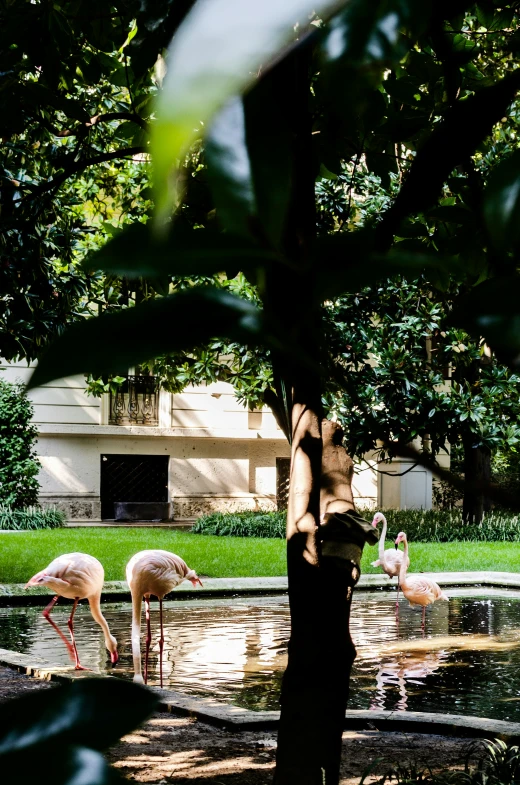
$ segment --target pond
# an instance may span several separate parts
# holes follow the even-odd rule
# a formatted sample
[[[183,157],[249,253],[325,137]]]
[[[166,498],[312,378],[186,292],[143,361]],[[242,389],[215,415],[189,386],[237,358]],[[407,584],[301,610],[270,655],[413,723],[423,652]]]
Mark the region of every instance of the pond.
[[[350,708],[446,712],[520,721],[520,592],[487,589],[480,594],[473,589],[449,591],[450,602],[439,602],[427,609],[425,633],[421,632],[421,612],[401,601],[398,621],[395,614],[395,592],[356,593],[352,608],[351,632],[359,654],[353,667]],[[285,597],[244,598],[165,602],[164,686],[198,697],[210,696],[218,700],[254,710],[277,710],[280,682],[286,662],[289,627],[288,603]],[[129,603],[103,605],[103,610],[120,646],[120,664],[112,671],[99,628],[89,614],[87,602],[81,603],[75,618],[76,637],[82,663],[96,671],[107,671],[123,678],[133,678],[130,637],[131,607]],[[41,608],[0,608],[0,647],[35,655],[60,666],[70,665],[65,647],[41,614]],[[158,604],[152,602],[152,648],[149,684],[158,685]],[[67,635],[68,604],[53,610],[54,619]]]

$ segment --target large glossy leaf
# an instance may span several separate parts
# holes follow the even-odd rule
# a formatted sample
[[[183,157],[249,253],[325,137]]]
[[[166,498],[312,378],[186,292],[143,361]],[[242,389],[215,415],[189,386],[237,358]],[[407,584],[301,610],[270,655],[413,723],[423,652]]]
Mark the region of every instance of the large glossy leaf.
[[[477,338],[484,338],[501,359],[515,367],[520,367],[520,275],[487,280],[476,287],[459,301],[453,311],[451,319],[456,326],[461,326]]]
[[[279,95],[281,78],[279,73],[284,64],[280,64],[262,77],[244,99],[233,98],[215,117],[205,140],[205,156],[208,168],[208,178],[212,189],[220,224],[228,231],[251,238],[255,236],[261,243],[277,246],[281,239],[291,192],[291,161],[290,136],[286,122],[286,108],[283,104],[284,97]]]
[[[205,152],[208,169],[208,178],[213,194],[220,224],[226,229],[239,235],[250,236],[252,220],[257,217],[257,209],[252,177],[251,166],[246,141],[245,117],[243,104],[241,98],[232,98],[214,119],[205,141]]]
[[[520,151],[517,150],[510,156],[499,164],[492,174],[484,196],[484,214],[487,230],[495,248],[501,251],[517,247],[520,241]]]
[[[41,385],[60,377],[83,373],[98,375],[128,372],[128,368],[169,352],[191,349],[216,337],[223,337],[243,343],[261,344],[282,351],[298,362],[298,347],[291,345],[286,336],[253,304],[223,290],[208,286],[196,286],[167,297],[154,299],[137,306],[73,324],[51,346],[42,357],[29,382],[29,389]]]
[[[416,213],[430,207],[437,199],[444,183],[457,165],[461,164],[472,154],[483,139],[490,134],[493,126],[504,114],[520,87],[520,73],[518,69],[493,86],[481,89],[478,93],[464,101],[459,101],[447,114],[418,152],[394,205],[389,209],[378,227],[379,246],[388,246],[401,220],[411,213]]]
[[[54,744],[36,744],[28,750],[16,751],[10,754],[0,755],[0,765],[4,774],[3,781],[20,785],[85,785],[121,785],[125,782],[115,769],[111,768],[99,752],[85,747]]]
[[[288,126],[288,116],[285,91],[287,83],[286,71],[294,67],[291,60],[295,55],[291,55],[264,75],[247,94],[244,99],[247,146],[250,158],[257,210],[262,232],[275,247],[281,243],[289,205],[294,185],[291,170],[293,155],[291,147],[293,136]]]
[[[242,0],[199,0],[180,26],[173,38],[167,57],[168,71],[157,104],[157,120],[153,128],[152,143],[154,155],[158,213],[164,218],[175,198],[175,178],[170,177],[173,170],[195,136],[202,123],[208,123],[230,98],[243,92],[253,83],[260,67],[265,69],[282,50],[295,44],[305,33],[314,12],[326,19],[343,3],[337,0],[264,0],[260,3],[249,3]]]
[[[196,230],[175,226],[166,237],[157,237],[148,224],[134,223],[123,231],[99,250],[89,255],[82,265],[89,270],[102,270],[106,272],[131,278],[169,275],[176,276],[212,276],[229,268],[246,272],[259,266],[281,258],[274,253],[258,247],[253,242],[228,233],[219,233],[204,229]]]
[[[379,0],[369,3],[364,0],[351,0],[342,12],[333,19],[322,45],[325,60],[330,63],[347,60],[349,64],[357,64],[367,66],[374,64],[389,64],[402,56],[413,41],[407,41],[403,35],[404,29],[412,29],[415,33],[425,27],[429,18],[430,2],[418,3],[413,0]]]
[[[136,685],[117,679],[93,679],[81,680],[69,686],[31,694],[10,702],[8,711],[0,713],[0,755],[17,750],[23,750],[37,743],[48,744],[53,743],[83,745],[100,750],[105,749],[146,719],[158,707],[157,697],[150,691]]]

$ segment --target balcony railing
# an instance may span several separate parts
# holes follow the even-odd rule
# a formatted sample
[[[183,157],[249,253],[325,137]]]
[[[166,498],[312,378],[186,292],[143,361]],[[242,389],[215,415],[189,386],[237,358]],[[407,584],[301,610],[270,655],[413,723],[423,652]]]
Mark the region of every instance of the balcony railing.
[[[155,426],[159,424],[158,414],[159,410],[159,385],[157,377],[151,376],[128,376],[126,380],[121,386],[116,394],[110,392],[110,401],[109,424],[114,425],[132,425]]]

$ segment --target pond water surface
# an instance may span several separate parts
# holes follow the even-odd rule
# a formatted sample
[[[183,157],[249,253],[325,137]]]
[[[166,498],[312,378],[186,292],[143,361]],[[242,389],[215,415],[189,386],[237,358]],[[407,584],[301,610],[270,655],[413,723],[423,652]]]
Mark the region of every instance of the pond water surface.
[[[474,590],[449,590],[450,600],[428,607],[424,635],[421,630],[421,611],[411,609],[405,601],[401,602],[398,622],[395,613],[395,593],[356,593],[352,608],[351,633],[358,651],[352,674],[350,708],[448,712],[520,721],[520,592],[487,589],[480,594]],[[288,602],[286,597],[240,598],[165,602],[164,686],[195,696],[208,697],[254,710],[277,710],[280,684],[286,661],[289,630]],[[131,604],[105,604],[102,609],[119,644],[120,662],[112,671],[100,630],[91,617],[85,600],[79,607],[75,617],[76,637],[82,663],[95,671],[106,671],[126,679],[133,676],[130,638]],[[70,664],[65,646],[42,616],[40,608],[0,608],[0,647],[38,656],[63,667]],[[158,605],[152,601],[152,648],[149,684],[158,685]],[[67,621],[71,605],[56,605],[52,616],[67,636]]]

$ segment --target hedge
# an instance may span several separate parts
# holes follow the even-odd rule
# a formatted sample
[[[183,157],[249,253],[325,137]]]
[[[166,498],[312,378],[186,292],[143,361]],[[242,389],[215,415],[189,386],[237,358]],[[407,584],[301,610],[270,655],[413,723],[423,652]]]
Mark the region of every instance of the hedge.
[[[400,531],[405,531],[411,541],[427,542],[474,541],[501,542],[499,541],[520,541],[520,515],[501,511],[488,514],[480,525],[470,525],[462,523],[462,512],[458,510],[444,511],[401,510],[382,510],[388,521],[388,530],[387,539],[395,538]],[[191,531],[200,534],[223,536],[256,537],[285,537],[286,511],[260,512],[247,511],[234,513],[214,513],[200,517]],[[368,521],[372,519],[374,510],[359,510]]]

